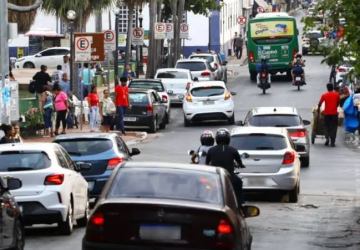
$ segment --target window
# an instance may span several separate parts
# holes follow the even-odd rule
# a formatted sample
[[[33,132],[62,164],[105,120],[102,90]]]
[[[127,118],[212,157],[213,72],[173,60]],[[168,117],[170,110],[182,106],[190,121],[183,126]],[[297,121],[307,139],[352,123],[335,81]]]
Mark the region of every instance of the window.
[[[67,162],[65,158],[61,152],[60,150],[56,150],[55,153],[58,159],[58,161],[60,165],[62,168],[66,168],[68,169],[69,167]]]
[[[238,150],[281,150],[287,148],[286,138],[281,135],[277,135],[258,133],[254,133],[252,134],[247,134],[235,135],[231,137],[230,145],[232,146]]]
[[[236,198],[234,190],[229,176],[227,175],[226,174],[225,181],[225,185],[227,197],[227,202],[230,208],[234,209],[232,210],[237,210],[238,205],[237,202],[237,198]]]
[[[41,52],[41,55],[44,56],[54,56],[56,52],[56,50],[55,49],[51,49],[49,50],[48,50]]]
[[[197,59],[195,58],[199,59],[203,59],[206,60],[211,63],[212,62],[214,61],[214,57],[213,56],[199,55],[198,55],[191,56],[191,59]]]
[[[185,72],[169,71],[167,72],[161,72],[157,74],[156,78],[161,78],[159,79],[163,78],[178,79],[188,79],[188,74]]]
[[[297,126],[301,125],[301,120],[299,116],[295,115],[255,115],[257,116],[252,116],[249,120],[249,124],[253,126],[266,127],[288,127]]]
[[[149,103],[148,97],[147,93],[135,92],[131,92],[133,93],[129,93],[129,98],[130,104],[140,104],[145,105]]]
[[[58,49],[55,51],[55,55],[66,55],[70,53],[70,51],[68,50],[62,49]]]
[[[67,152],[66,152],[62,149],[60,150],[64,157],[66,161],[68,166],[69,166],[69,169],[74,170],[76,169],[76,167],[74,163],[69,156]]]
[[[16,150],[14,151],[4,151],[0,153],[0,171],[13,171],[30,170],[34,170],[45,169],[51,166],[51,160],[45,152],[39,151],[28,151]]]
[[[63,140],[59,140],[55,142],[59,144],[67,151],[68,154],[75,156],[80,156],[93,155],[103,153],[112,149],[113,145],[112,141],[109,139],[103,138],[105,139],[99,138],[76,138],[78,139]]]
[[[156,91],[162,92],[165,91],[163,86],[161,82],[157,82],[143,81],[145,82],[137,81],[133,81],[129,83],[129,88],[137,88],[148,89],[152,89]]]
[[[207,69],[205,64],[202,62],[179,62],[178,64],[177,62],[176,68],[189,69],[187,70],[194,71],[202,71]]]
[[[194,88],[191,90],[191,94],[195,97],[207,97],[223,95],[225,91],[226,90],[222,87],[218,86],[213,86],[215,87],[200,87]]]
[[[129,152],[128,148],[121,138],[117,137],[116,136],[116,141],[118,148],[121,152],[123,152],[127,154],[129,154]]]
[[[156,103],[157,101],[157,99],[155,95],[153,94],[155,93],[151,93],[150,97],[151,99],[151,103]]]

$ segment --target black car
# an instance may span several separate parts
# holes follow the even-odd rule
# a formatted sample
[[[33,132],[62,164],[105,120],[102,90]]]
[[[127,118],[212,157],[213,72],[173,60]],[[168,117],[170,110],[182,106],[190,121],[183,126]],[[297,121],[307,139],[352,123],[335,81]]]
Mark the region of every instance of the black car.
[[[23,185],[19,179],[11,178],[3,179],[5,178],[0,177],[0,249],[24,249],[24,231],[20,208],[15,201],[13,196],[11,195],[10,190],[18,189]]]
[[[165,129],[167,123],[166,116],[166,101],[162,100],[156,91],[152,89],[129,89],[129,101],[130,105],[129,110],[127,110],[124,118],[125,128],[144,128],[149,130],[149,132],[154,133],[159,129]]]
[[[256,207],[246,206],[240,208],[237,203],[229,173],[221,168],[186,164],[139,162],[126,162],[116,169],[106,185],[99,200],[90,217],[83,240],[83,250],[104,249],[137,249],[141,250],[152,249],[194,249],[220,249],[243,250],[251,249],[252,237],[245,221],[246,217],[258,216],[260,210]]]

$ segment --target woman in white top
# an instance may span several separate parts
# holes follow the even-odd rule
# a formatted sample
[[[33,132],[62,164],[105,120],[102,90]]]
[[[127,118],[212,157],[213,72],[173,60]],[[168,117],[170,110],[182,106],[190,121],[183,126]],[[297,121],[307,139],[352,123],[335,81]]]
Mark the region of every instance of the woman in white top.
[[[109,94],[109,91],[105,89],[103,92],[103,98],[100,103],[100,113],[102,117],[102,125],[104,132],[109,132],[111,127],[113,124],[113,117],[116,111],[116,108],[114,103]]]

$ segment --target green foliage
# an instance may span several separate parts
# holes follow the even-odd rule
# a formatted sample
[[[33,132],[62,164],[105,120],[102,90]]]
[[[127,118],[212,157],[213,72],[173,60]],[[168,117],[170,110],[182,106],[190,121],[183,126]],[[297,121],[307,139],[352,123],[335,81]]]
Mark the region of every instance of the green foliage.
[[[220,10],[221,6],[222,5],[218,5],[216,0],[186,0],[185,3],[185,10],[190,11],[191,11],[195,14],[209,15],[208,14],[210,9],[211,10]]]

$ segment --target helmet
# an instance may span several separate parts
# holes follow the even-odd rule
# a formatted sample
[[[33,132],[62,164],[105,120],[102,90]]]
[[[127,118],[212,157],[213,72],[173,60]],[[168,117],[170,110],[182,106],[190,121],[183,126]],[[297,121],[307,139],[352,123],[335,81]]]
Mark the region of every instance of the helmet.
[[[301,58],[302,57],[301,53],[297,53],[295,56],[295,58]]]
[[[206,146],[213,146],[214,144],[215,139],[214,138],[213,132],[209,130],[205,130],[205,132],[204,130],[200,137],[201,145]]]
[[[221,128],[217,130],[216,135],[216,143],[219,145],[229,145],[230,141],[230,133],[228,129],[224,128]]]

